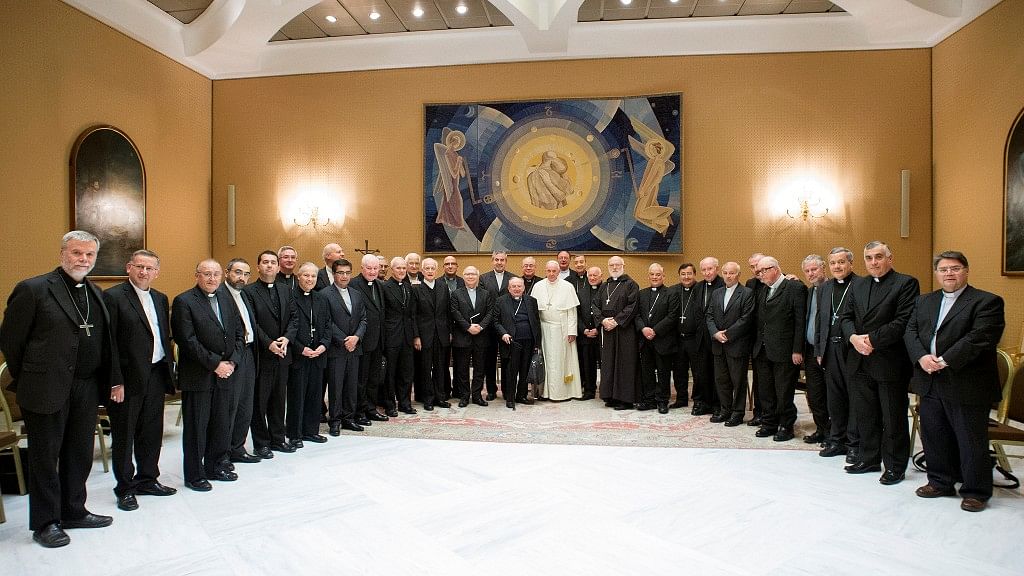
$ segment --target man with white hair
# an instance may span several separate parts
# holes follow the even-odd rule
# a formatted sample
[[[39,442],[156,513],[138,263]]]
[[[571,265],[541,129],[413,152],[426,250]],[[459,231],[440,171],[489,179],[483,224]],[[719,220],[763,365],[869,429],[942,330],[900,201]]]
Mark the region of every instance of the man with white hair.
[[[826,278],[826,270],[823,257],[816,254],[810,254],[802,261],[802,270],[809,285],[808,290],[805,329],[804,371],[805,375],[807,403],[815,424],[815,432],[804,437],[804,442],[811,444],[823,444],[828,440],[830,428],[825,377],[823,369],[814,352],[817,338],[819,306],[824,282]]]
[[[450,304],[450,293],[445,282],[437,279],[438,263],[432,258],[426,258],[422,262],[423,281],[412,288],[416,299],[415,305],[416,329],[414,337],[414,347],[419,354],[419,365],[417,386],[422,388],[422,400],[425,410],[430,411],[436,406],[447,408],[449,404],[446,399],[445,386],[445,377],[448,373],[448,360],[451,337]]]
[[[521,278],[523,278],[525,294],[530,295],[533,289],[533,288],[541,278],[536,275],[536,259],[532,256],[525,256],[522,261],[522,274]]]
[[[333,284],[333,262],[346,256],[342,247],[336,243],[329,243],[323,247],[322,254],[325,266],[319,270],[315,290],[320,290],[325,287]]]
[[[359,385],[356,423],[365,426],[374,421],[385,421],[389,418],[377,410],[378,393],[383,376],[382,364],[384,351],[383,328],[385,305],[379,276],[381,269],[380,262],[376,254],[369,253],[362,257],[360,274],[350,281],[350,288],[359,291],[364,297],[366,312],[366,329],[362,343],[362,356],[359,363]]]
[[[462,273],[466,284],[451,295],[450,310],[453,326],[452,342],[454,365],[454,393],[460,397],[459,408],[466,408],[471,401],[480,406],[488,406],[487,402],[482,396],[485,377],[485,354],[489,354],[489,330],[493,322],[495,296],[480,284],[480,274],[475,266],[467,266]],[[472,381],[470,381],[470,368],[472,364]]]
[[[417,414],[411,403],[411,396],[413,376],[413,341],[415,334],[415,298],[406,275],[407,265],[404,258],[395,256],[390,262],[391,278],[382,283],[385,308],[384,322],[385,364],[386,373],[383,400],[386,414],[390,417],[396,417],[400,411],[405,414]]]
[[[552,259],[545,264],[545,279],[534,286],[531,295],[537,302],[541,326],[541,341],[545,364],[546,383],[543,397],[552,400],[562,400],[582,397],[582,385],[575,343],[577,332],[577,308],[579,301],[573,286],[569,283],[559,278],[559,263]]]
[[[60,265],[52,271],[17,283],[9,298],[0,333],[0,347],[13,379],[11,387],[23,412],[28,439],[29,523],[35,541],[45,547],[61,547],[71,542],[64,529],[105,527],[112,523],[112,517],[93,514],[86,509],[86,481],[92,465],[93,436],[98,404],[124,392],[108,314],[100,289],[85,277],[94,268],[100,241],[90,232],[76,230],[63,235],[60,248]]]
[[[492,270],[479,275],[479,286],[490,293],[493,300],[508,292],[508,282],[515,275],[506,270],[507,260],[507,253],[501,249],[492,253]],[[497,375],[498,337],[492,326],[485,329],[488,345],[485,361],[485,381],[487,396],[487,400],[495,400],[497,392]]]
[[[709,336],[705,330],[698,330],[698,352],[694,367],[694,384],[692,396],[694,403],[691,413],[695,415],[712,414],[717,422],[722,419],[722,411],[714,379],[714,363]],[[724,282],[719,274],[719,260],[712,256],[707,256],[699,261],[699,269],[702,279],[697,286],[697,297],[700,303],[698,325],[703,327],[706,315],[711,305],[711,296],[714,290],[724,286]]]
[[[559,269],[558,275],[559,279],[568,280],[572,272],[570,266],[572,259],[571,253],[565,250],[563,250],[557,253],[557,262]]]
[[[600,320],[602,345],[601,353],[600,395],[606,406],[619,410],[632,410],[636,400],[637,348],[637,335],[634,323],[636,313],[639,288],[636,282],[625,273],[624,260],[617,255],[608,259],[609,278],[601,287],[592,305],[595,314]]]
[[[407,267],[406,276],[410,284],[413,285],[417,284],[422,281],[423,277],[421,270],[421,265],[422,257],[417,253],[411,252],[405,256],[406,265]]]
[[[658,263],[652,263],[648,269],[650,286],[639,291],[636,325],[640,335],[641,390],[640,401],[636,406],[637,410],[649,410],[656,407],[661,414],[668,414],[671,389],[671,372],[673,356],[676,352],[677,334],[675,313],[679,306],[677,292],[664,287],[664,267]]]
[[[585,270],[585,283],[577,287],[577,296],[580,302],[577,315],[577,348],[582,381],[583,394],[580,400],[592,400],[596,397],[597,389],[597,370],[601,352],[601,334],[600,317],[596,314],[593,306],[602,282],[603,271],[600,267],[594,266]]]

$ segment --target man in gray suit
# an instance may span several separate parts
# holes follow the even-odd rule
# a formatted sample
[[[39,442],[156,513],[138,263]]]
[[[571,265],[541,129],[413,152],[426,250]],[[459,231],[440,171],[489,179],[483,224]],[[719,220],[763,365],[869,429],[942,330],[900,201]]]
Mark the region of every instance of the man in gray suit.
[[[362,352],[361,343],[367,328],[367,316],[363,293],[349,287],[352,276],[352,263],[342,258],[333,262],[334,282],[320,291],[325,295],[330,309],[332,335],[332,341],[327,353],[328,364],[327,368],[330,400],[329,432],[331,436],[339,436],[342,428],[360,433],[365,428],[358,422],[363,416],[359,403],[359,363]],[[365,420],[365,425],[370,425],[371,421]]]
[[[732,427],[742,424],[748,387],[747,376],[748,359],[752,350],[755,327],[754,320],[754,292],[739,283],[740,267],[736,262],[728,262],[720,269],[725,285],[712,292],[710,306],[705,320],[711,339],[711,348],[714,359],[716,386],[722,410],[722,421],[725,426]]]

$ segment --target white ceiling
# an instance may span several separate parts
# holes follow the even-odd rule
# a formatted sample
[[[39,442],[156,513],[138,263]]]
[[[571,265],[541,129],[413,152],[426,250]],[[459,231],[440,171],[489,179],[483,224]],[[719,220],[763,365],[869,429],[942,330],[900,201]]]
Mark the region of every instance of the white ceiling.
[[[147,0],[62,0],[80,10],[211,79],[430,66],[540,60],[676,55],[930,48],[997,4],[1001,0],[831,0],[841,11],[804,14],[745,15],[590,21],[592,0],[579,13],[584,0],[488,0],[513,26],[388,33],[270,42],[271,38],[293,19],[319,4],[322,0],[213,0],[209,7],[187,25]],[[756,0],[747,8],[743,0],[698,0],[712,12],[720,2],[723,12],[757,13],[756,4],[780,4],[780,0]],[[604,11],[617,9],[618,0],[604,0]]]

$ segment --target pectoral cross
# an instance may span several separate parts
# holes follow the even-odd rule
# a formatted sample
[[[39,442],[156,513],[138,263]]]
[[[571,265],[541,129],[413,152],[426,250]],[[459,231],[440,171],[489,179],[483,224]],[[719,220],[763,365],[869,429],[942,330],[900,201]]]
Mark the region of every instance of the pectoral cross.
[[[87,336],[91,336],[91,331],[89,330],[95,326],[86,322],[80,325],[79,324],[79,328],[85,329],[86,333]]]
[[[315,337],[316,328],[312,326],[310,328],[310,337],[312,341],[313,339],[314,341]]]
[[[832,316],[831,321],[831,325],[833,325],[836,323],[838,315],[835,313],[833,313]]]

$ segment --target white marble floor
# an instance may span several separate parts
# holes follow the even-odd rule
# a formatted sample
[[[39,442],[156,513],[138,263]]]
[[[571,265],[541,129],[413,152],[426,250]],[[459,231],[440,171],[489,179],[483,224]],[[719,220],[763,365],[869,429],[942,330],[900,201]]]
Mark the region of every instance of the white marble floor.
[[[977,515],[960,511],[958,498],[923,500],[913,495],[925,476],[912,468],[905,483],[887,488],[877,483],[877,475],[851,476],[842,472],[842,460],[799,451],[684,449],[512,444],[344,436],[257,464],[238,465],[239,482],[214,484],[213,492],[197,493],[184,489],[171,498],[140,497],[139,511],[117,511],[111,490],[114,479],[97,464],[89,482],[91,511],[115,516],[114,525],[102,530],[71,530],[72,545],[50,551],[33,543],[27,527],[27,497],[3,495],[9,522],[0,526],[0,575],[233,574],[488,575],[757,574],[990,575],[1024,574],[1024,556],[1018,547],[1024,526],[1024,499],[1019,491],[997,490],[988,510]],[[180,431],[170,419],[162,462],[164,483],[181,488]]]

